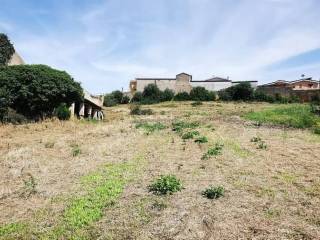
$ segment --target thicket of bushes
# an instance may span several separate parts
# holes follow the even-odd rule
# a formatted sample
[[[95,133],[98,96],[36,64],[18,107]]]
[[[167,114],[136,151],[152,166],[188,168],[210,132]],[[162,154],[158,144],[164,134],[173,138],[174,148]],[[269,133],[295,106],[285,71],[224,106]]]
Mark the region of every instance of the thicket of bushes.
[[[69,106],[75,102],[83,101],[83,90],[78,82],[75,82],[70,75],[63,71],[56,70],[44,65],[21,65],[17,66],[4,66],[0,67],[0,122],[11,122],[10,117],[8,113],[13,111],[17,114],[24,116],[27,120],[39,120],[48,117],[52,117],[56,109],[62,104]]]
[[[154,84],[150,84],[145,87],[143,92],[136,92],[132,99],[132,103],[133,102],[144,104],[152,104],[161,102],[174,100],[177,101],[186,101],[190,100],[197,101],[213,101],[216,99],[216,95],[214,92],[206,90],[204,87],[196,87],[191,90],[190,94],[186,92],[182,92],[175,95],[173,91],[168,89],[166,89],[162,91]]]
[[[256,101],[274,103],[292,103],[299,102],[299,98],[294,96],[290,97],[284,97],[279,94],[277,94],[274,96],[268,95],[263,92],[258,90],[254,90],[251,86],[250,83],[244,82],[245,83],[240,83],[231,87],[219,91],[219,99],[223,101]]]
[[[124,95],[121,91],[117,90],[118,91],[113,91],[112,93],[108,94],[105,95],[104,100],[104,106],[109,107],[115,106],[119,104],[126,104],[130,102],[130,98],[129,97]]]

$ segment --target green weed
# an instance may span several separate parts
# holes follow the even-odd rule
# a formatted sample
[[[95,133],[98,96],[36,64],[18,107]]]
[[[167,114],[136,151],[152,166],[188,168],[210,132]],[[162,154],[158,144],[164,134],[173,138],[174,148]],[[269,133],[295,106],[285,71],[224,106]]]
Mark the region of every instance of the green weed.
[[[185,132],[182,136],[182,139],[186,140],[187,139],[193,139],[194,137],[199,135],[200,133],[197,131],[191,131],[186,133]]]
[[[206,154],[203,155],[202,159],[207,159],[213,156],[221,155],[222,154],[222,150],[224,145],[220,143],[216,143],[213,147],[209,148],[209,149]]]
[[[173,122],[172,125],[172,130],[177,132],[179,133],[183,133],[181,132],[185,129],[194,129],[198,127],[199,127],[200,124],[197,122],[189,122],[179,121],[177,122]]]
[[[200,137],[199,136],[196,140],[195,138],[195,142],[201,144],[209,142],[208,141],[207,137],[203,136]]]
[[[154,194],[161,195],[172,194],[172,193],[180,191],[182,188],[182,184],[180,180],[178,179],[173,175],[165,175],[167,176],[162,176],[156,180],[150,185],[148,187],[150,192],[153,192]]]
[[[162,130],[166,128],[166,126],[159,122],[155,123],[140,123],[136,124],[135,128],[136,127],[137,129],[141,129],[140,128],[145,130],[146,134],[148,134],[153,133],[153,132]]]
[[[212,186],[210,186],[210,187],[203,191],[202,194],[205,197],[209,199],[217,199],[223,196],[224,196],[224,188],[221,186],[216,187]]]

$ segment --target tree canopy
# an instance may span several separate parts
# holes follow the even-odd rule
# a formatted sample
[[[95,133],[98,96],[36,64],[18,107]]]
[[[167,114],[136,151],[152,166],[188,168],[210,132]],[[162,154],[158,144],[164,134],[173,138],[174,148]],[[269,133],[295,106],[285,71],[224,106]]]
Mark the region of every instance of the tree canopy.
[[[15,50],[12,44],[6,34],[0,33],[0,66],[2,66],[6,65],[11,58],[12,56],[15,52]]]
[[[6,94],[6,101],[9,107],[30,119],[37,119],[52,116],[54,109],[63,103],[69,106],[74,102],[83,101],[83,90],[81,87],[80,83],[74,81],[72,77],[66,72],[53,69],[45,65],[20,65],[18,66],[6,66],[0,67],[0,88],[2,92],[2,95]]]

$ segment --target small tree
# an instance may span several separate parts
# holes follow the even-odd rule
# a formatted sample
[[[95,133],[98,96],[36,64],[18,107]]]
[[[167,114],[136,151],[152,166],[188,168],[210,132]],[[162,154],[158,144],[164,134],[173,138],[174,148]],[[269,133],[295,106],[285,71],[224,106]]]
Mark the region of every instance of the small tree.
[[[148,103],[156,103],[160,102],[161,94],[161,92],[158,87],[154,84],[150,84],[145,87],[143,93],[142,91],[143,102]]]
[[[6,35],[2,33],[0,33],[0,66],[6,65],[11,58],[12,56],[15,52],[15,50],[12,44]]]
[[[0,88],[0,122],[4,122],[6,117],[8,113],[10,102],[8,92],[4,90],[6,89]]]
[[[191,90],[190,95],[190,99],[196,101],[214,101],[216,97],[214,92],[211,92],[207,90],[203,87],[195,87]]]
[[[241,100],[245,101],[252,100],[254,96],[254,90],[248,82],[243,82],[223,90],[219,92],[219,96],[221,100],[226,100],[224,101],[232,100],[236,101]]]
[[[164,90],[161,94],[161,101],[171,101],[174,97],[174,92],[171,90],[167,88],[167,89]]]
[[[81,102],[83,99],[83,92],[80,83],[74,81],[70,75],[63,71],[56,70],[44,65],[20,65],[18,66],[8,66],[0,67],[0,84],[1,88],[6,89],[7,92],[11,101],[9,106],[17,112],[31,119],[37,120],[44,117],[50,117],[53,115],[54,111],[61,103],[65,103],[68,106],[75,102]]]

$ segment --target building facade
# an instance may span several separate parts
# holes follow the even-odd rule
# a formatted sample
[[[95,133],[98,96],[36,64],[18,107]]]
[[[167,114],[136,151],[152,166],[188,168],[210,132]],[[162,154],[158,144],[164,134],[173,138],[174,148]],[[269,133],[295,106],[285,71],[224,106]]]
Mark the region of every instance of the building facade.
[[[210,91],[218,91],[232,86],[241,83],[240,81],[235,82],[228,79],[216,77],[204,80],[193,80],[191,75],[184,73],[180,73],[174,78],[137,78],[130,82],[130,91],[132,95],[137,91],[142,92],[147,85],[152,84],[156,84],[160,90],[170,89],[176,93],[185,92],[191,93],[190,92],[193,87],[203,87]],[[256,88],[258,81],[245,81],[250,83],[252,87]]]

